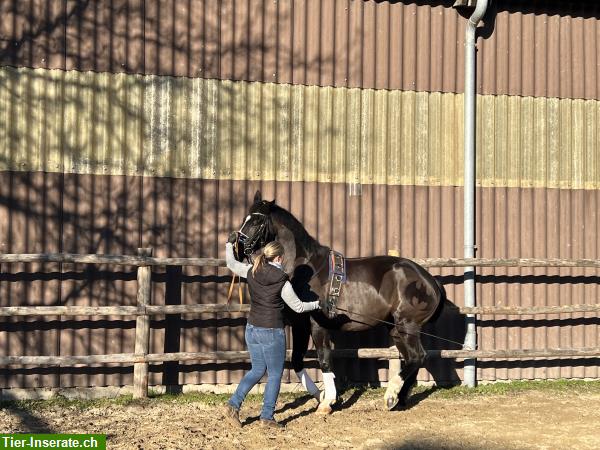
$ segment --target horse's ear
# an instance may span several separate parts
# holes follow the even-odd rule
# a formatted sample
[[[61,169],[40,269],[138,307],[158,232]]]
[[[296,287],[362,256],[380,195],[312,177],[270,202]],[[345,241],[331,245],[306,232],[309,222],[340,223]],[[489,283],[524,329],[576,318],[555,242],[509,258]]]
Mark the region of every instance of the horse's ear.
[[[257,190],[254,196],[254,203],[258,203],[258,202],[262,201],[262,196],[260,190]]]

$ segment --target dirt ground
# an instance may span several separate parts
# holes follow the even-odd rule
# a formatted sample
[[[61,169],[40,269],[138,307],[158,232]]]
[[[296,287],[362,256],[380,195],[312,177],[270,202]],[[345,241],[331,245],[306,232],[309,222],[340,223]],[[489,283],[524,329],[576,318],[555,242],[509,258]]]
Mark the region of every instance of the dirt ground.
[[[28,408],[18,404],[4,405],[0,411],[0,433],[25,432],[98,433],[107,434],[108,449],[186,449],[225,448],[248,449],[291,448],[482,449],[585,449],[600,448],[600,392],[567,392],[529,391],[487,395],[455,395],[450,398],[430,388],[413,395],[407,410],[390,412],[384,409],[381,390],[350,390],[344,393],[333,414],[324,417],[314,414],[317,402],[309,396],[280,396],[275,417],[286,425],[283,431],[266,430],[257,421],[260,410],[260,398],[249,399],[242,408],[243,429],[233,429],[222,419],[223,397],[212,402],[198,399],[188,401],[151,399],[146,401],[108,402],[83,406],[75,404],[54,404],[40,408]]]

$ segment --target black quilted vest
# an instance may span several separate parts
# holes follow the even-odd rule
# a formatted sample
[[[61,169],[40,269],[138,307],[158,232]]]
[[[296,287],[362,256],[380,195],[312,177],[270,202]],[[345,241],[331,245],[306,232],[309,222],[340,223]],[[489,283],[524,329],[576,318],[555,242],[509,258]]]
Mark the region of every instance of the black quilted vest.
[[[280,269],[266,262],[262,267],[258,268],[255,275],[252,274],[252,269],[248,270],[247,279],[251,301],[251,306],[248,318],[248,323],[256,327],[271,328],[284,328],[283,314],[284,304],[281,294],[283,286],[288,279],[287,274]]]

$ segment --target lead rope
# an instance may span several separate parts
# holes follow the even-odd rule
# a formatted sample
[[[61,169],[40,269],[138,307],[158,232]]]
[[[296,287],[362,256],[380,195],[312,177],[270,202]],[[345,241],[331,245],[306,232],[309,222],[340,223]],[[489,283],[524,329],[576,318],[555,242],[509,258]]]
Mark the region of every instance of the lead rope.
[[[340,311],[350,314],[367,318],[378,322],[396,327],[394,323],[376,318],[368,315],[358,313],[334,306],[334,308]],[[438,336],[421,331],[418,332],[418,333],[429,337],[444,341],[458,345],[464,348],[464,344],[456,341]],[[405,334],[411,336],[417,336],[410,333],[404,332],[400,333]]]
[[[234,287],[236,280],[237,277],[238,281],[238,287],[239,305],[243,304],[243,292],[242,287],[241,278],[242,277],[238,276],[234,273],[232,277],[231,283],[229,289],[227,299],[227,304],[229,307],[232,297],[232,295]],[[238,249],[238,241],[237,239],[234,245],[236,253],[237,253]]]
[[[242,288],[241,277],[240,277],[235,274],[233,274],[231,283],[229,288],[227,300],[227,305],[229,306],[231,301],[233,289],[236,282],[236,277],[238,281],[238,287],[239,305],[243,304],[243,293]]]

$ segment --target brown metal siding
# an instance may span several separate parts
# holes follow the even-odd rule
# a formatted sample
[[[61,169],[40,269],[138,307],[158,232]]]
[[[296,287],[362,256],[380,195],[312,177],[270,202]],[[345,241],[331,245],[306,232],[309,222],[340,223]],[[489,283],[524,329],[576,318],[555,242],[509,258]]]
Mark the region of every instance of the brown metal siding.
[[[450,92],[463,92],[463,46],[465,21],[448,1],[435,2],[328,0],[228,0],[152,1],[130,0],[97,1],[34,0],[26,2],[3,2],[0,6],[0,65],[8,65],[88,71],[137,73],[327,86]],[[478,93],[499,94],[546,97],[598,99],[600,90],[599,2],[535,2],[534,6],[515,1],[494,1],[478,40]]]
[[[338,182],[358,182],[364,184],[462,185],[462,94],[339,88],[150,76],[0,67],[0,113],[7,117],[0,127],[0,169],[5,170],[184,178]],[[487,95],[478,97],[478,138],[477,183],[485,187],[537,187],[577,189],[599,189],[600,183],[598,132],[600,101]]]
[[[223,256],[223,244],[229,231],[239,226],[256,188],[293,212],[314,237],[352,257],[386,253],[392,249],[407,257],[453,257],[462,253],[462,187],[446,187],[363,185],[362,196],[348,196],[345,184],[177,179],[1,172],[2,240],[10,243],[10,252],[56,251],[134,254],[138,246],[152,246],[158,256]],[[478,257],[600,258],[599,190],[478,188]],[[135,304],[135,270],[131,268],[74,266],[21,267],[3,265],[0,283],[2,305],[108,305]],[[0,323],[1,353],[10,355],[95,354],[133,351],[134,318],[71,318],[40,318],[17,324],[13,320]],[[599,272],[589,269],[489,269],[480,270],[477,280],[477,302],[482,306],[597,303]],[[598,317],[590,314],[526,317],[485,316],[479,323],[479,346],[484,349],[598,346]],[[242,315],[208,314],[152,320],[151,352],[244,349]],[[154,270],[154,303],[224,303],[229,277],[228,270],[183,268],[181,272]],[[60,368],[60,379],[54,370],[3,368],[4,386],[86,386],[131,384],[131,367]],[[546,378],[598,378],[597,358],[577,361],[479,362],[479,380]],[[227,383],[240,381],[245,364],[181,364],[180,383]],[[335,366],[339,377],[357,381],[375,381],[386,378],[385,363],[374,361],[338,361]],[[462,342],[463,318],[447,308],[444,318],[425,331]],[[339,346],[369,347],[387,345],[386,332],[381,330],[336,338]],[[462,305],[462,270],[438,269],[431,272],[440,276],[451,302]],[[430,361],[428,366],[437,382],[446,382],[461,376],[461,365],[445,361]],[[150,382],[163,383],[163,364],[154,367]],[[429,348],[454,348],[451,344],[424,338]],[[420,380],[432,378],[423,370]],[[44,196],[47,201],[30,201]]]
[[[597,215],[598,191],[523,189],[498,188],[479,190],[478,238],[479,248],[478,257],[493,257],[585,258],[593,254],[598,257],[597,233],[599,224]],[[598,272],[585,269],[536,269],[499,268],[480,270],[477,304],[490,306],[509,305],[538,305],[595,304],[598,297]],[[552,315],[524,316],[520,322],[515,317],[493,316],[484,317],[480,324],[480,345],[484,348],[546,348],[594,346],[598,344],[598,319],[592,314],[573,314],[569,315]],[[540,362],[482,363],[479,377],[484,380],[531,378],[577,378],[598,376],[597,360],[581,360],[575,363],[563,360]]]
[[[232,83],[152,77],[143,90],[143,79],[79,72],[3,71],[3,103],[8,119],[3,130],[5,166],[13,170],[0,173],[0,243],[2,252],[134,253],[139,246],[152,246],[158,256],[222,256],[222,241],[239,223],[257,186],[293,212],[320,241],[353,256],[379,254],[395,249],[408,258],[462,255],[462,188],[411,184],[439,184],[432,175],[451,165],[452,184],[460,184],[457,159],[431,151],[446,141],[461,149],[458,127],[442,131],[461,110],[460,100],[417,91],[461,92],[464,22],[446,2],[432,6],[407,2],[313,1],[161,1],[67,2],[61,1],[1,2],[1,64],[108,72],[131,72],[300,84],[380,88],[342,92],[276,85]],[[480,97],[481,182],[492,181],[478,190],[478,257],[599,257],[597,117],[597,102],[563,101],[541,97],[598,98],[599,31],[597,2],[578,7],[560,2],[537,2],[534,9],[519,9],[519,2],[498,2],[493,28],[484,29],[480,41],[478,76],[480,93],[533,95],[539,98]],[[105,305],[135,304],[135,269],[57,265],[3,265],[0,281],[2,305],[56,304]],[[134,319],[44,318],[0,323],[0,344],[5,355],[110,353],[132,351]],[[477,279],[479,305],[545,305],[598,303],[598,273],[592,269],[483,269]],[[480,323],[480,348],[590,347],[599,345],[598,316],[590,315],[534,316],[518,322],[514,317],[485,317]],[[152,351],[243,349],[242,318],[225,315],[159,319],[152,322]],[[187,269],[181,273],[156,270],[154,302],[223,303],[228,271]],[[78,386],[131,384],[131,367],[38,369],[3,368],[3,386]],[[599,376],[597,358],[577,361],[479,362],[480,380]],[[183,383],[225,383],[239,381],[244,364],[199,364],[181,367]],[[382,363],[338,361],[339,375],[355,381],[385,379]],[[401,167],[395,143],[409,154],[409,186],[387,185],[390,167],[380,173],[372,169],[389,156],[390,166]],[[249,167],[243,178],[270,178],[284,158],[285,179],[307,179],[312,182],[200,180],[207,177],[230,177],[237,164]],[[42,160],[42,170],[76,171],[94,164],[87,157],[105,161],[104,173],[134,167],[121,176],[25,172]],[[462,302],[461,270],[439,269],[451,301]],[[346,337],[342,344],[366,347],[386,343],[383,331]],[[361,197],[348,197],[345,184],[324,182],[344,173],[363,184]],[[443,321],[431,331],[462,342],[460,320],[450,325]],[[458,376],[446,362],[432,361],[429,366],[438,382]],[[172,168],[190,167],[197,178],[135,177],[146,170],[187,177],[189,172],[171,173]],[[153,369],[151,383],[164,382],[162,365]],[[206,151],[192,165],[189,146]],[[230,156],[241,147],[248,161]],[[389,118],[393,115],[402,117],[394,126]],[[403,89],[385,95],[382,89]],[[185,122],[193,109],[200,112]]]

